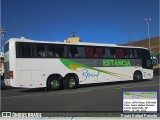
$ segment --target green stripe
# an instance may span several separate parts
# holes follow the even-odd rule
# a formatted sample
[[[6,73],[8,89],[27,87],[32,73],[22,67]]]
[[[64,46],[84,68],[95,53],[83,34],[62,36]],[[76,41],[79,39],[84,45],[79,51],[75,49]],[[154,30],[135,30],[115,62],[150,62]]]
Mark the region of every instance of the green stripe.
[[[72,70],[75,70],[71,68],[70,65],[75,65],[80,67],[89,69],[93,70],[107,74],[119,77],[128,77],[128,76],[116,73],[107,71],[106,70],[102,70],[98,69],[88,66],[81,64],[80,63],[69,60],[62,58],[60,58],[60,61],[68,68]]]

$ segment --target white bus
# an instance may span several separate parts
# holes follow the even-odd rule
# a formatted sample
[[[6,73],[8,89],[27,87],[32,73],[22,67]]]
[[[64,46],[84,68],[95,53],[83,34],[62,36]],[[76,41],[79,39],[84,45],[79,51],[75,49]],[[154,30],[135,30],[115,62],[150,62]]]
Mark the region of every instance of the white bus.
[[[113,44],[85,43],[83,42],[73,43],[53,42],[39,41],[17,38],[13,38],[6,42],[4,47],[5,53],[4,58],[5,72],[4,77],[6,86],[7,85],[15,87],[34,88],[41,87],[45,87],[49,90],[58,90],[63,88],[70,89],[77,88],[79,84],[84,84],[97,83],[119,81],[124,81],[131,80],[138,81],[144,79],[151,79],[153,76],[153,70],[150,54],[148,49],[140,47],[122,46],[117,45]]]

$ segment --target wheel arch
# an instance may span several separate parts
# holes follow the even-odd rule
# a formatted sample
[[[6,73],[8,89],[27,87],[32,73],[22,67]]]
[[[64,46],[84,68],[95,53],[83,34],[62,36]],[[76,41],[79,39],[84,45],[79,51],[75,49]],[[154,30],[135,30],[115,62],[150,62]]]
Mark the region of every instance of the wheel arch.
[[[143,75],[142,71],[138,70],[136,70],[135,72],[134,70],[133,77],[135,73],[141,73],[142,77],[143,80]]]
[[[64,79],[68,76],[72,76],[72,75],[77,77],[78,79],[77,78],[78,82],[79,85],[79,78],[77,74],[73,73],[67,73],[64,78]]]
[[[62,81],[63,77],[59,74],[50,74],[47,78],[46,85],[47,83],[49,79],[49,78],[54,76],[59,77]]]
[[[62,86],[56,89],[53,90],[58,90],[63,88],[62,84],[63,80],[62,82],[63,78],[60,74],[50,74],[47,78],[46,83],[46,87],[48,91],[50,91],[54,89],[50,88],[50,83],[49,85],[50,82],[49,81],[51,77],[58,77],[61,82],[61,85],[59,86]]]

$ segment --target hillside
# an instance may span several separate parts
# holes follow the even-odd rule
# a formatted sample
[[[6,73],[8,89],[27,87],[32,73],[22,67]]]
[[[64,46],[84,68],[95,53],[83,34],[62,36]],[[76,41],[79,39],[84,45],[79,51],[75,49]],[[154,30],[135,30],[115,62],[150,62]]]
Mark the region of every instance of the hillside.
[[[160,54],[160,36],[156,37],[150,39],[151,51],[154,52],[159,52]],[[145,40],[139,40],[134,42],[128,43],[130,44],[126,43],[128,44],[122,44],[124,45],[135,46],[144,47],[148,48],[149,44],[149,40],[147,39],[143,39]]]

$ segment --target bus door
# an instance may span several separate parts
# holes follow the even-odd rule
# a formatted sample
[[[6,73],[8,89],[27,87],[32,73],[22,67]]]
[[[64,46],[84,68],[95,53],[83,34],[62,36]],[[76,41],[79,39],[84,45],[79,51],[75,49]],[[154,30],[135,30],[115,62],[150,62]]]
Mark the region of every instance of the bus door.
[[[141,51],[142,59],[142,68],[147,69],[153,69],[153,68],[150,55],[149,50],[142,49],[144,50]]]

